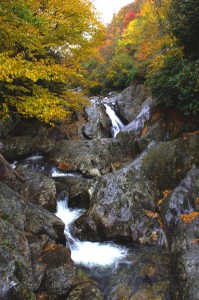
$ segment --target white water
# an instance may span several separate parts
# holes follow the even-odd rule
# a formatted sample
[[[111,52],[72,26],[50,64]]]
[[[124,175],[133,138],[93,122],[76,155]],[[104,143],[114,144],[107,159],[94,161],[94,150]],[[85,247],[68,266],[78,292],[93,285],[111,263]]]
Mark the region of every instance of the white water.
[[[56,215],[65,223],[65,234],[71,249],[71,256],[74,262],[78,264],[81,264],[88,267],[99,266],[106,266],[114,264],[117,266],[118,262],[123,258],[127,256],[127,250],[123,247],[121,247],[112,243],[100,243],[94,242],[96,243],[86,241],[84,242],[80,241],[72,236],[70,232],[70,226],[79,216],[83,214],[84,211],[79,209],[69,209],[67,203],[67,199],[58,202],[57,207],[57,211]]]
[[[44,157],[40,155],[35,155],[31,156],[25,159],[27,161],[35,161],[43,159]]]
[[[59,171],[54,167],[53,167],[51,172],[51,176],[54,178],[59,177],[76,177],[81,175],[70,173],[63,173]]]
[[[124,127],[124,125],[120,119],[119,119],[115,113],[115,112],[112,108],[112,107],[106,104],[104,104],[105,108],[106,108],[106,112],[111,120],[112,124],[112,127],[113,137],[116,137],[117,133]]]

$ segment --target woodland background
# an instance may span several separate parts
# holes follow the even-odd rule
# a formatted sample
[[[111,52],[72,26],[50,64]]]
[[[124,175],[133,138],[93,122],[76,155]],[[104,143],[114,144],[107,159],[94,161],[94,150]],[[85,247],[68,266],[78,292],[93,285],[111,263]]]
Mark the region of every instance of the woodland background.
[[[164,106],[177,107],[186,114],[196,114],[199,109],[199,80],[198,76],[199,68],[199,0],[137,0],[122,8],[119,13],[113,16],[111,23],[106,26],[100,23],[97,12],[89,0],[75,0],[71,1],[51,0],[18,0],[12,1],[2,0],[0,6],[0,117],[5,118],[12,114],[20,114],[26,117],[34,117],[52,125],[56,122],[68,118],[86,103],[86,95],[106,93],[112,90],[121,90],[133,83],[145,83],[151,91],[153,97]],[[81,92],[77,92],[77,88],[81,87]]]

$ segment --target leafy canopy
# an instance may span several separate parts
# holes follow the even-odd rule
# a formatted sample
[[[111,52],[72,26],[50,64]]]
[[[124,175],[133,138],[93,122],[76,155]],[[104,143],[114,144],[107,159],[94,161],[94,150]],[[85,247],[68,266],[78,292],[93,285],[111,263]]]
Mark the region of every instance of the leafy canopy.
[[[2,0],[0,3],[0,95],[1,115],[5,117],[10,111],[19,113],[28,117],[35,117],[48,123],[52,123],[56,120],[62,120],[69,116],[73,111],[81,107],[85,99],[83,95],[73,92],[73,88],[82,84],[85,80],[82,64],[86,61],[93,51],[93,47],[100,39],[100,33],[102,26],[97,19],[95,11],[90,0],[70,0],[66,1],[58,0]]]

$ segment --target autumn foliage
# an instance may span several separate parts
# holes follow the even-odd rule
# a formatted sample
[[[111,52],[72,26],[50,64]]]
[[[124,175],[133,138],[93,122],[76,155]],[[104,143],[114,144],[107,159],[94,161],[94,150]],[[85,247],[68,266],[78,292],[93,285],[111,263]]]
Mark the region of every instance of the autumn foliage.
[[[38,118],[48,123],[52,123],[56,120],[62,120],[66,118],[75,110],[81,107],[85,100],[84,95],[73,91],[74,87],[79,86],[84,83],[85,78],[82,66],[83,62],[91,55],[93,47],[100,38],[101,25],[97,20],[91,1],[87,0],[70,0],[66,1],[56,0],[16,0],[12,1],[2,0],[0,3],[0,93],[1,117],[7,116],[10,112],[15,113],[19,113],[25,116]]]
[[[98,54],[101,58],[90,73],[90,77],[95,81],[98,89],[122,89],[132,83],[139,82],[145,82],[151,90],[153,97],[165,106],[172,107],[176,107],[181,110],[186,114],[198,113],[199,107],[199,44],[198,40],[199,30],[199,0],[137,0],[122,8],[113,18],[106,31],[106,39],[103,47],[99,50]]]

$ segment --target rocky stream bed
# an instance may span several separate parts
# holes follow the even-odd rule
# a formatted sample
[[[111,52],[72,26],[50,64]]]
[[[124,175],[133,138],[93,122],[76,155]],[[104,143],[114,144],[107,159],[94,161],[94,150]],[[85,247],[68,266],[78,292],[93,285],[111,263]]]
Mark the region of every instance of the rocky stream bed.
[[[128,88],[119,94],[111,94],[107,97],[92,98],[91,105],[75,116],[75,120],[70,124],[60,124],[51,129],[35,120],[21,119],[17,117],[0,122],[0,299],[27,300],[25,299],[52,300],[66,299],[89,300],[99,299],[112,300],[199,300],[199,268],[198,263],[199,253],[199,120],[195,117],[185,117],[178,111],[161,107],[161,103],[157,104],[150,96],[144,85],[136,85]],[[84,210],[70,228],[70,235],[81,242],[100,243],[104,245],[111,242],[125,254],[107,265],[77,263],[73,258],[69,238],[67,241],[64,221],[56,214],[58,202],[65,199],[71,210],[83,209]],[[117,113],[119,130],[118,134],[113,134],[111,121],[106,112],[107,105]],[[99,251],[99,262],[104,253]]]

